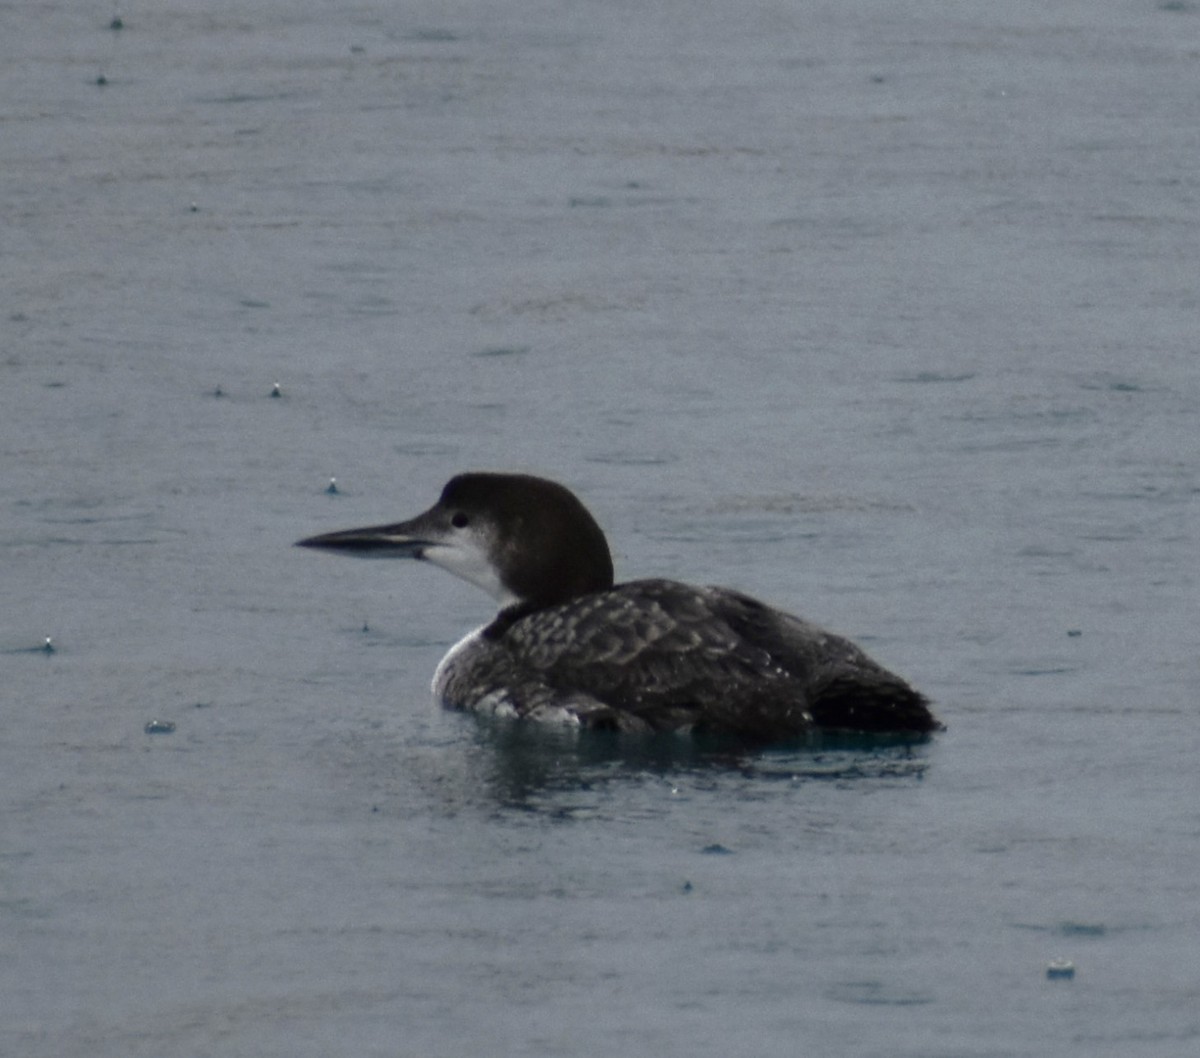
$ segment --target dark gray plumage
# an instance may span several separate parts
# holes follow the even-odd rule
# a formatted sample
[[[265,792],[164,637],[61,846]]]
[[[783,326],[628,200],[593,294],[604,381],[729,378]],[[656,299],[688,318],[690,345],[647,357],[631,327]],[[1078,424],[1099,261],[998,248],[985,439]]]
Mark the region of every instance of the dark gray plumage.
[[[693,730],[768,740],[790,739],[817,730],[923,734],[940,728],[922,695],[846,639],[732,590],[654,579],[613,584],[611,557],[601,529],[575,496],[559,484],[530,476],[474,473],[452,478],[437,505],[411,521],[308,538],[301,545],[366,556],[410,557],[433,562],[487,589],[503,606],[494,621],[457,644],[439,665],[433,691],[450,707],[540,720],[569,720],[591,728],[631,731]]]

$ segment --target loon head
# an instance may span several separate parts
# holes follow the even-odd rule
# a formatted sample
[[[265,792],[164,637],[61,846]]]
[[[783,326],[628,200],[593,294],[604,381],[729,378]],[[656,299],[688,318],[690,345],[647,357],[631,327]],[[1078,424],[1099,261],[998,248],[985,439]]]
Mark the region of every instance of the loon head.
[[[297,545],[362,557],[399,557],[428,561],[486,590],[505,608],[516,606],[539,608],[564,602],[577,596],[612,587],[613,565],[604,534],[590,513],[572,492],[553,481],[526,475],[474,472],[457,475],[446,485],[437,504],[409,521],[324,534],[298,541]]]

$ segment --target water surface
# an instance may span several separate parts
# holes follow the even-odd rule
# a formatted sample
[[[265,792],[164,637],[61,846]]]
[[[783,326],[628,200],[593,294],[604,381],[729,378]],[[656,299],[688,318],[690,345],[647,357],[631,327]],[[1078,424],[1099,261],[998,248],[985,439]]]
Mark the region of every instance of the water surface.
[[[1023,3],[954,12],[923,2],[729,6],[613,3],[187,4],[175,1],[118,13],[73,4],[2,13],[4,322],[0,374],[0,670],[4,673],[0,829],[0,1052],[35,1056],[791,1054],[1178,1057],[1200,1036],[1197,593],[1200,377],[1196,370],[1196,12],[1191,4]],[[569,482],[609,529],[620,576],[666,575],[739,587],[850,635],[932,695],[949,730],[919,745],[825,745],[738,752],[492,728],[434,707],[427,683],[446,646],[490,615],[486,597],[427,567],[343,562],[290,547],[302,535],[418,513],[457,469],[533,470]],[[1046,979],[1054,958],[1073,960],[1074,980]]]

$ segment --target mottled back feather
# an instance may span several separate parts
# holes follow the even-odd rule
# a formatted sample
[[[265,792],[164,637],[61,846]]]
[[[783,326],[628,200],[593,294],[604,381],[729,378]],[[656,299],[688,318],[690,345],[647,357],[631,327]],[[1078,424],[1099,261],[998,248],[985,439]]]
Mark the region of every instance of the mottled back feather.
[[[439,693],[454,707],[477,708],[463,697],[494,695],[520,717],[564,707],[587,726],[634,730],[694,729],[768,739],[794,737],[815,727],[923,731],[936,726],[920,695],[849,641],[731,590],[713,587],[697,588],[665,579],[630,582],[524,615],[503,615],[480,637],[478,650],[469,646],[439,674]]]

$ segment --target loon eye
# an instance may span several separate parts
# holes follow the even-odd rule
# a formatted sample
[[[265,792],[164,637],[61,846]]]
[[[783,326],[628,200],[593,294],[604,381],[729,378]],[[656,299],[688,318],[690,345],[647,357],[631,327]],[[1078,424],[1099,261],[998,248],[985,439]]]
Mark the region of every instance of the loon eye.
[[[461,529],[466,527],[469,523],[469,518],[463,511],[456,511],[451,518],[451,523],[453,527]]]

